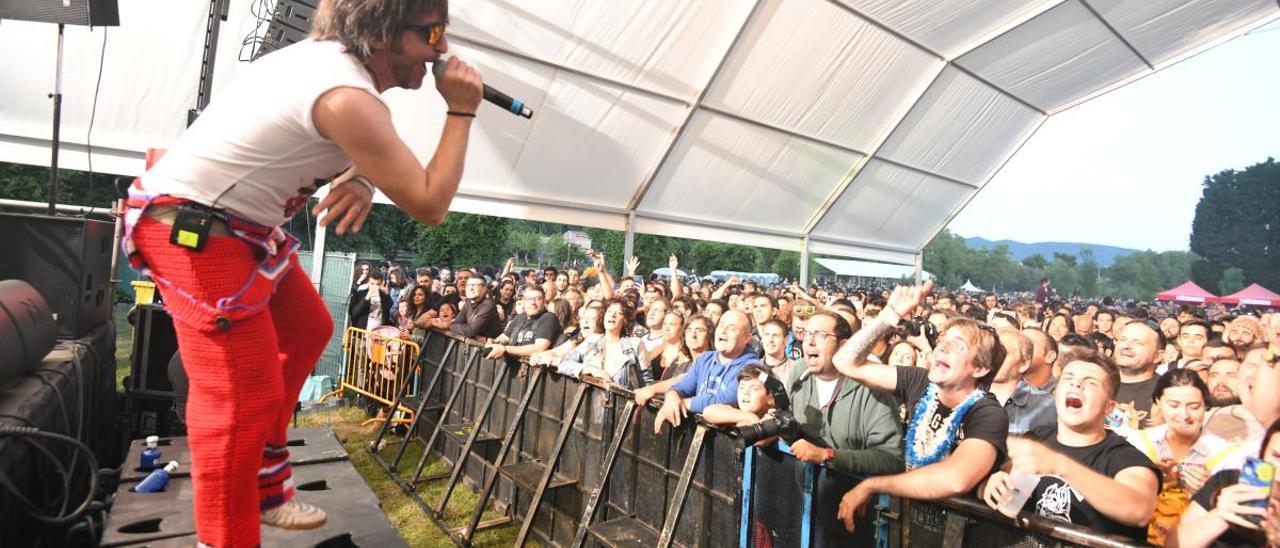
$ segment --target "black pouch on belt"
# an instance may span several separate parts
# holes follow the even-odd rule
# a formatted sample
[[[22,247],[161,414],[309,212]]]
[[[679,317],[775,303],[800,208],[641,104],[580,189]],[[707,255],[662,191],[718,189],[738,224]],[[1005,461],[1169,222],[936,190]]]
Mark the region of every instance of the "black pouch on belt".
[[[198,251],[203,249],[209,238],[210,229],[214,218],[212,210],[208,208],[195,206],[188,204],[180,207],[174,221],[170,239],[172,244]]]

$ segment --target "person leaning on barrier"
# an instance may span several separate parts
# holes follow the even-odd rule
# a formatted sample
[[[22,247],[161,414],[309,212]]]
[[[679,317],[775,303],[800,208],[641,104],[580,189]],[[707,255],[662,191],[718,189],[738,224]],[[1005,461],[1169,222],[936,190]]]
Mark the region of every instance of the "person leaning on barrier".
[[[788,387],[794,414],[806,438],[791,444],[792,453],[801,461],[826,465],[841,471],[868,475],[902,472],[901,430],[896,411],[897,405],[888,394],[874,391],[840,374],[832,361],[836,349],[853,335],[848,322],[834,313],[820,310],[809,318],[804,337],[804,360],[800,371]]]
[[[1105,427],[1105,418],[1116,406],[1114,399],[1120,384],[1120,372],[1111,360],[1091,348],[1073,351],[1055,390],[1056,424],[1052,429],[1040,429],[1032,433],[1036,439],[1017,437],[1008,440],[1010,458],[1003,470],[993,473],[981,490],[983,501],[997,509],[1011,501],[1018,476],[1039,478],[1020,510],[1114,534],[1120,534],[1140,544],[1146,540],[1147,530],[1161,487],[1161,473],[1159,468],[1123,438]]]
[[[499,359],[505,356],[528,357],[535,353],[547,350],[560,334],[560,324],[557,316],[546,309],[545,292],[541,286],[529,285],[524,288],[523,296],[523,312],[513,317],[504,333],[489,343],[488,359]]]
[[[839,516],[848,530],[854,531],[855,514],[860,514],[872,496],[879,493],[924,500],[936,500],[969,493],[1003,461],[1009,420],[998,401],[986,391],[1005,352],[990,327],[967,318],[956,318],[944,324],[930,369],[893,367],[867,360],[871,347],[922,302],[932,286],[932,281],[920,286],[895,288],[882,312],[839,349],[833,360],[839,372],[875,390],[892,393],[908,407],[910,420],[904,443],[907,472],[890,476],[876,476],[864,480],[846,494],[840,505]]]
[[[619,297],[608,299],[598,327],[599,334],[589,336],[580,343],[558,364],[557,369],[560,374],[576,378],[587,375],[611,382],[623,388],[635,389],[653,382],[649,369],[643,361],[644,355],[642,343],[638,337],[629,336],[635,314],[630,301]]]
[[[748,363],[757,359],[756,355],[746,350],[750,337],[749,318],[742,311],[732,310],[725,312],[715,330],[714,349],[703,353],[696,358],[686,373],[658,383],[635,390],[635,402],[644,406],[655,394],[664,394],[663,405],[654,422],[655,433],[660,432],[664,421],[678,427],[690,412],[701,413],[706,406],[714,403],[735,404],[737,393],[737,376],[741,368]]]
[[[775,416],[780,412],[790,412],[790,402],[786,394],[782,381],[773,376],[765,365],[757,361],[742,367],[737,378],[738,382],[736,406],[718,403],[709,405],[703,410],[703,417],[706,422],[716,425],[739,427],[754,425],[767,417]],[[756,442],[762,445],[772,445],[775,438],[767,438]]]
[[[466,280],[464,284],[466,297],[457,315],[452,322],[447,323],[440,319],[433,324],[437,328],[446,329],[456,334],[471,338],[493,338],[501,333],[501,325],[499,316],[493,299],[487,296],[488,288],[483,278],[478,276],[462,276],[469,271],[462,270],[458,272],[458,277]]]

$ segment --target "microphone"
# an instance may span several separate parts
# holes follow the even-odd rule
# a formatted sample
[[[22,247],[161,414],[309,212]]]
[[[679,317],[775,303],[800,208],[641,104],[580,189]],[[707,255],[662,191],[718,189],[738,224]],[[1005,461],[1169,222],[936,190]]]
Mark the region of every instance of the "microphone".
[[[531,118],[533,114],[533,110],[527,106],[521,101],[512,97],[493,88],[486,84],[483,84],[483,98],[487,101],[513,114],[527,118]],[[448,59],[447,57],[443,57],[433,62],[432,68],[432,72],[437,80],[443,77]]]

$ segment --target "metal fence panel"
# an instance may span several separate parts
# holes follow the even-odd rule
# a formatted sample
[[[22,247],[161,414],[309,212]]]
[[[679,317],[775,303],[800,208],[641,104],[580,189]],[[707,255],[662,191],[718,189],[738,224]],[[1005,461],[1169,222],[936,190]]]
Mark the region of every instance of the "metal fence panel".
[[[333,380],[335,386],[342,377],[343,351],[343,334],[348,326],[347,313],[347,304],[354,272],[356,255],[352,253],[326,252],[325,256],[321,282],[319,291],[335,323],[334,333],[326,346],[323,354],[312,375],[317,376],[326,376]],[[310,275],[313,261],[311,251],[299,251],[298,256],[301,267]]]

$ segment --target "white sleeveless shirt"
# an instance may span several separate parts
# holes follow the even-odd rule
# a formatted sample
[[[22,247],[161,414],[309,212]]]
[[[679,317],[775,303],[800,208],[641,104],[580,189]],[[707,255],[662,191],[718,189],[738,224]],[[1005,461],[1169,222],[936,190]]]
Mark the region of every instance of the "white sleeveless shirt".
[[[179,197],[231,211],[256,223],[269,226],[281,225],[303,207],[311,195],[350,166],[352,162],[338,146],[318,133],[312,119],[312,105],[324,93],[339,86],[364,90],[381,100],[370,73],[337,42],[307,40],[269,54],[253,63],[215,95],[208,108],[142,179],[142,188],[148,191]]]

